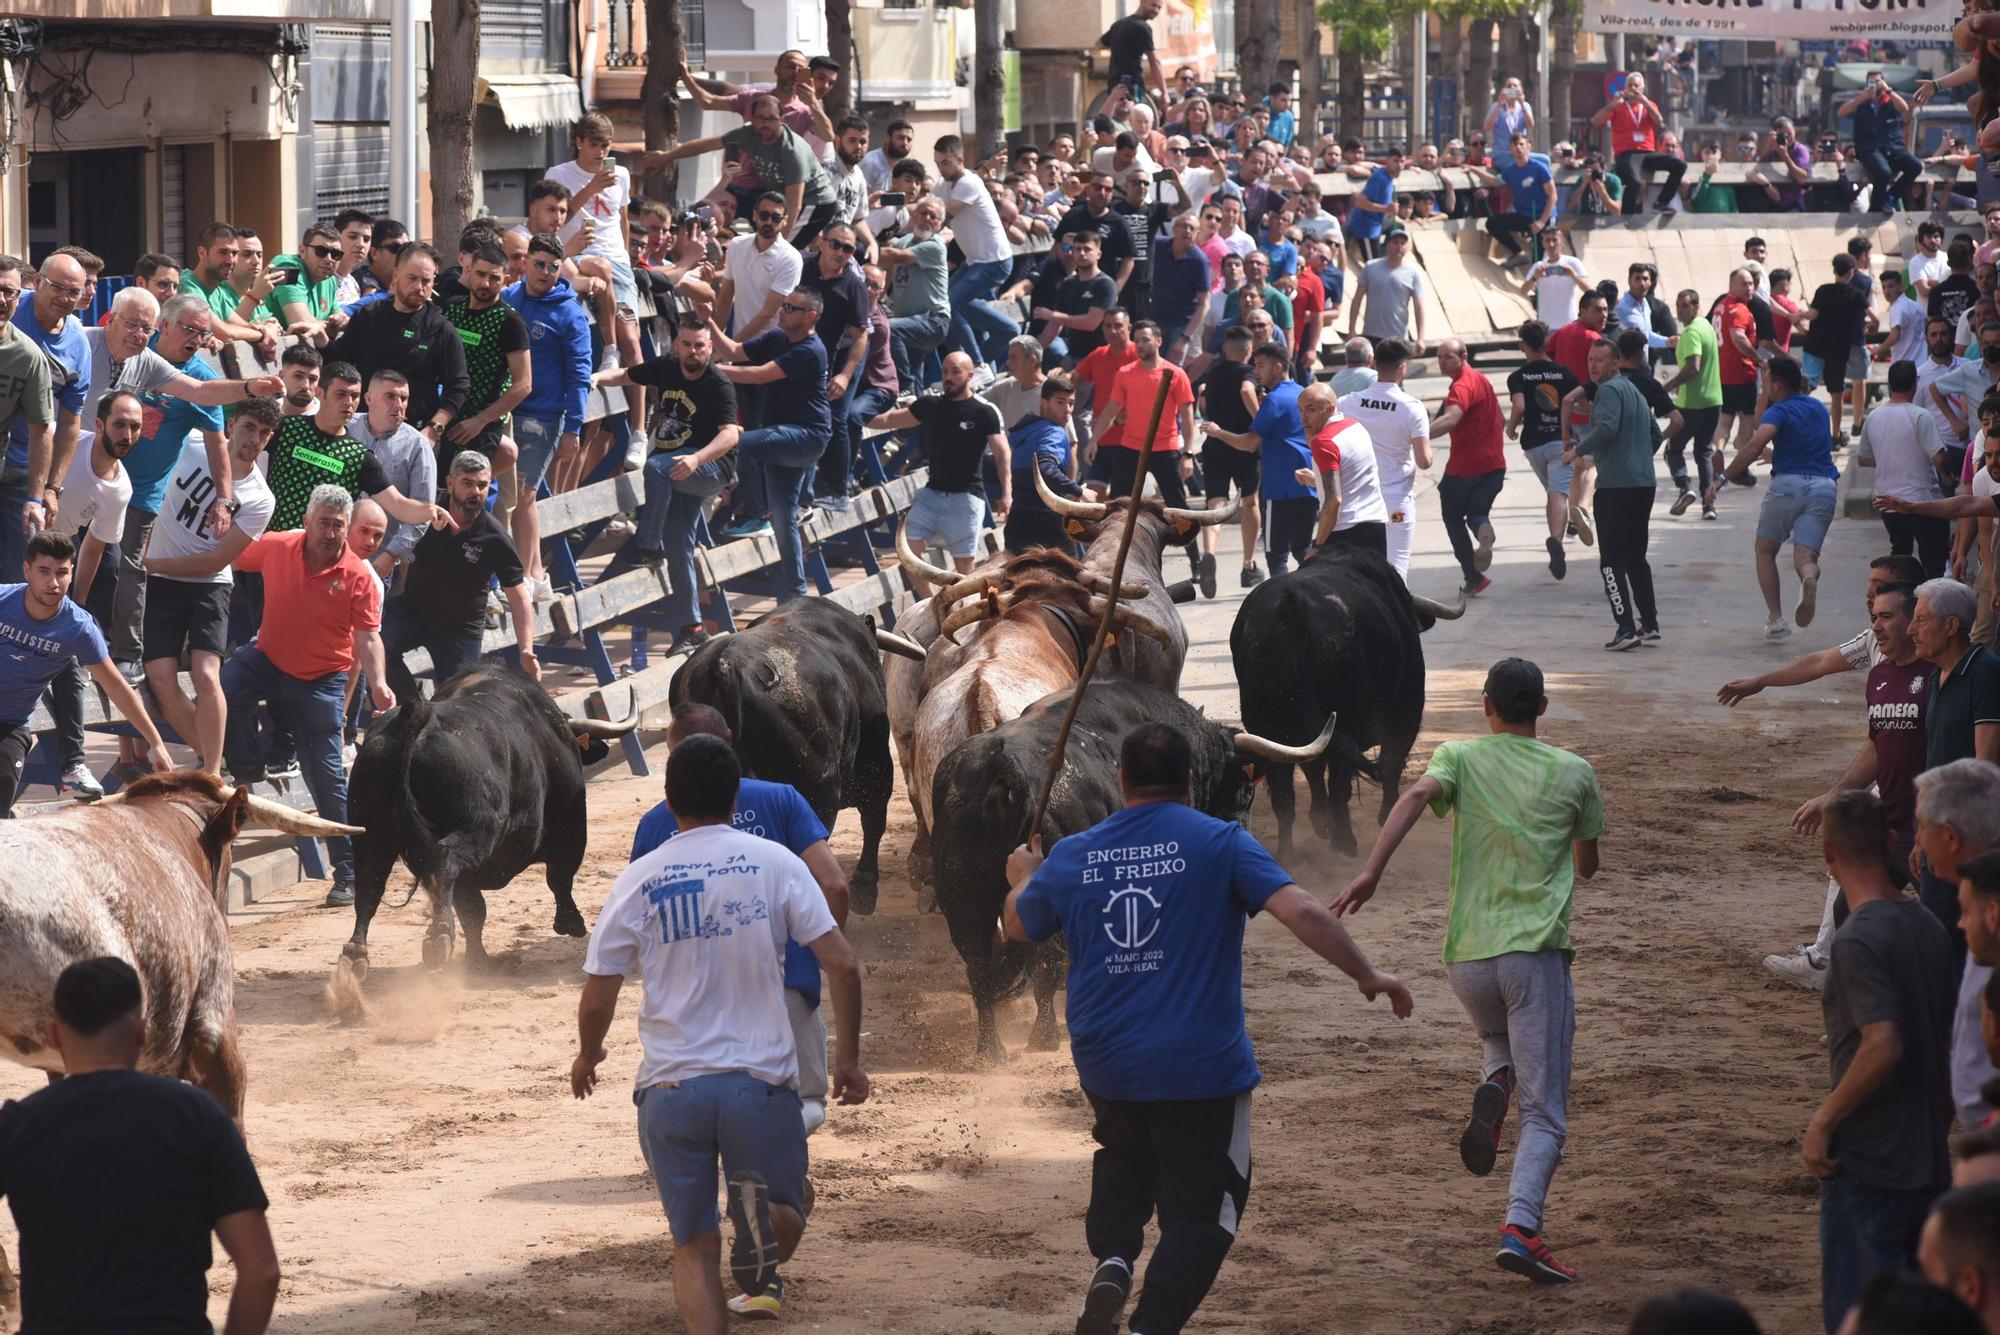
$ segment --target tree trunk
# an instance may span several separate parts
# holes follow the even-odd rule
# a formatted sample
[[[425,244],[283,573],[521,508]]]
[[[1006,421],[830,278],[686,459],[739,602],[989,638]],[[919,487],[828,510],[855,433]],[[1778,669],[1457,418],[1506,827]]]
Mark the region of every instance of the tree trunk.
[[[1466,53],[1462,20],[1441,12],[1437,78],[1449,81],[1455,92],[1455,112],[1443,123],[1433,126],[1431,131],[1433,141],[1441,145],[1451,138],[1462,136],[1466,115],[1467,84]]]
[[[457,241],[474,207],[473,123],[480,44],[480,0],[431,0],[432,56],[429,73],[427,119],[432,195],[431,239],[445,252],[455,254]]]
[[[836,125],[859,101],[858,89],[850,87],[851,73],[854,67],[853,44],[853,18],[850,0],[826,0],[829,57],[839,64],[844,76],[833,88],[824,102],[829,120]],[[650,4],[660,0],[649,0]]]
[[[678,71],[685,58],[685,40],[680,0],[645,0],[647,42],[646,61],[641,94],[645,142],[648,149],[664,149],[675,145],[680,139],[680,114],[678,102]],[[671,163],[662,169],[644,174],[643,188],[648,198],[673,199],[677,192],[679,163]]]
[[[1481,125],[1493,98],[1494,52],[1493,48],[1494,20],[1484,17],[1474,17],[1467,28],[1467,78],[1460,98],[1465,123],[1469,131]]]
[[[973,68],[975,151],[966,156],[977,163],[1005,141],[1004,117],[1005,79],[1003,52],[1004,17],[1000,0],[975,0],[975,55]]]
[[[1339,44],[1337,58],[1337,119],[1339,136],[1344,141],[1350,138],[1365,139],[1365,70],[1361,52],[1357,43],[1344,41]]]
[[[1281,13],[1278,0],[1239,0],[1237,11],[1238,44],[1237,61],[1239,82],[1247,102],[1254,103],[1262,99],[1276,79],[1281,49]]]
[[[1315,0],[1296,0],[1296,20],[1300,45],[1299,65],[1300,73],[1300,95],[1298,105],[1299,139],[1309,150],[1316,151],[1320,132],[1320,103],[1322,95],[1322,55]]]
[[[1546,143],[1551,149],[1558,142],[1572,137],[1572,96],[1575,70],[1576,12],[1570,4],[1557,0],[1552,9],[1551,87],[1546,94],[1546,103],[1541,112],[1547,119]]]
[[[1532,41],[1532,20],[1523,13],[1502,19],[1499,24],[1500,48],[1494,81],[1495,85],[1510,77],[1520,78],[1532,99],[1535,76],[1535,62]]]

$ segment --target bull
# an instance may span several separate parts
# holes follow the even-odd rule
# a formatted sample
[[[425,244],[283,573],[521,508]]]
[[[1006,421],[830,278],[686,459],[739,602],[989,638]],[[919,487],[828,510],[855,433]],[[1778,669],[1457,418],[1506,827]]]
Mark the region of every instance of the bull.
[[[244,1067],[239,1054],[233,991],[233,959],[224,911],[233,840],[253,820],[288,833],[318,837],[364,834],[357,826],[337,824],[223,784],[202,770],[180,770],[146,776],[89,808],[76,807],[0,824],[0,864],[16,870],[0,876],[0,1055],[58,1077],[63,1058],[47,1041],[57,977],[80,959],[110,954],[131,963],[143,983],[146,1032],[140,1069],[192,1083],[210,1093],[240,1124],[244,1105]]]
[[[1410,592],[1397,572],[1376,552],[1338,546],[1324,548],[1292,571],[1272,577],[1245,596],[1229,638],[1245,728],[1285,741],[1300,741],[1319,720],[1335,714],[1340,722],[1332,747],[1304,767],[1311,796],[1309,820],[1334,849],[1351,856],[1357,849],[1349,812],[1352,783],[1357,774],[1378,783],[1383,791],[1378,819],[1385,819],[1399,792],[1404,766],[1421,727],[1425,702],[1425,665],[1420,636],[1438,620],[1458,619],[1466,610],[1463,591],[1454,607]],[[1289,855],[1295,810],[1292,762],[1273,760],[1263,765],[1278,830],[1277,855]],[[1375,761],[1365,758],[1369,748],[1379,748]]]
[[[484,965],[485,891],[503,889],[532,864],[541,862],[555,902],[554,932],[581,938],[587,929],[572,892],[587,846],[585,766],[609,755],[605,740],[627,734],[637,725],[637,711],[619,723],[567,717],[542,687],[515,669],[483,664],[458,673],[428,700],[415,694],[373,726],[355,761],[349,783],[349,815],[368,828],[355,842],[355,925],[335,978],[336,1009],[350,1013],[368,966],[368,931],[399,857],[430,896],[431,918],[421,950],[425,965],[441,967],[452,953],[454,917],[463,933],[466,960]]]
[[[850,883],[854,910],[872,914],[878,896],[880,848],[893,781],[880,635],[871,621],[825,599],[800,599],[764,615],[745,629],[703,645],[676,671],[668,692],[673,706],[695,701],[714,707],[728,723],[745,776],[793,785],[829,830],[841,808],[858,809],[864,844]]]
[[[962,742],[938,767],[934,783],[934,873],[938,906],[965,967],[977,1018],[976,1060],[989,1064],[1007,1060],[996,1026],[995,1007],[1033,982],[1036,1013],[1028,1044],[1030,1051],[1055,1050],[1058,1040],[1053,1001],[1067,961],[1060,940],[1034,945],[996,939],[995,927],[1009,888],[1004,864],[1013,848],[1028,840],[1033,813],[1072,691],[1066,688],[1035,703],[1020,716]],[[1309,746],[1287,746],[1209,719],[1173,693],[1135,682],[1093,679],[1085,690],[1039,833],[1044,847],[1104,820],[1124,805],[1118,782],[1118,753],[1124,735],[1143,721],[1168,721],[1188,735],[1193,753],[1189,804],[1222,820],[1239,821],[1250,811],[1257,765],[1281,761],[1297,764],[1319,756],[1334,733],[1334,719]]]

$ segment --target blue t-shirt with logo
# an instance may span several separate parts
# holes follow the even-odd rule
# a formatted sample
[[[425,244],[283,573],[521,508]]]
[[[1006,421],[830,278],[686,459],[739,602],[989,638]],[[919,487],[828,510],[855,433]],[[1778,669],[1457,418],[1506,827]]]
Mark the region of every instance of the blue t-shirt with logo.
[[[1495,172],[1510,189],[1512,200],[1512,211],[1533,220],[1539,219],[1547,203],[1547,194],[1553,179],[1548,167],[1531,156],[1527,164],[1517,164],[1509,157]]]
[[[1274,500],[1297,499],[1314,495],[1312,491],[1299,483],[1294,475],[1297,468],[1311,468],[1312,462],[1298,403],[1303,388],[1286,378],[1267,393],[1248,430],[1261,441],[1260,455],[1262,464],[1260,484],[1264,498]]]
[[[65,669],[72,658],[86,667],[102,662],[109,656],[106,642],[95,618],[66,597],[48,621],[34,620],[26,609],[26,584],[0,585],[0,729],[10,730],[27,725],[42,694],[58,672]]]
[[[828,838],[827,830],[796,789],[789,785],[746,778],[740,781],[732,826],[738,831],[775,842],[801,857],[807,848]],[[821,973],[817,958],[808,948],[788,939],[785,950],[784,981],[786,988],[799,992],[816,1009],[821,995]],[[647,812],[635,830],[631,861],[658,848],[679,831],[678,822],[663,801]]]
[[[1245,1026],[1242,998],[1242,947],[1246,920],[1292,879],[1245,829],[1174,802],[1150,802],[1121,810],[1096,826],[1057,843],[1016,900],[1021,923],[1036,941],[1063,932],[1069,953],[1067,1016],[1074,1060],[1083,1088],[1101,1099],[1156,1101],[1231,1097],[1253,1088],[1261,1077]]]
[[[90,389],[92,361],[81,323],[73,315],[66,318],[57,333],[51,334],[35,319],[33,291],[23,293],[13,320],[14,327],[41,347],[49,361],[55,409],[81,415]],[[6,466],[9,471],[25,470],[27,463],[28,425],[24,416],[16,415],[9,439]],[[95,423],[82,423],[84,429],[94,429]]]
[[[1828,408],[1812,396],[1801,393],[1770,405],[1761,420],[1762,424],[1774,426],[1772,469],[1773,475],[1790,474],[1837,479],[1839,474],[1832,457],[1832,438]]]
[[[1389,214],[1371,211],[1357,207],[1349,210],[1347,234],[1350,238],[1374,238],[1381,234]],[[1377,167],[1364,184],[1362,193],[1365,198],[1377,204],[1392,205],[1394,200],[1394,181],[1386,169]]]
[[[204,407],[155,389],[140,394],[145,434],[124,462],[133,490],[130,506],[157,516],[163,504],[168,483],[189,434],[196,431],[223,432],[225,415],[220,407]],[[221,377],[197,351],[175,369],[192,379],[207,382]]]

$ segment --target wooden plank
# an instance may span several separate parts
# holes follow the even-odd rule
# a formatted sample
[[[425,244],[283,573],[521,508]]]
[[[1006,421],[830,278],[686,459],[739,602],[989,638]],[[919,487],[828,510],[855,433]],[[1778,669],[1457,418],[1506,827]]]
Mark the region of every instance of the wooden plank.
[[[1426,192],[1441,194],[1445,180],[1460,191],[1478,188],[1482,184],[1464,168],[1442,168],[1433,173],[1407,165],[1394,181],[1395,194],[1404,195]],[[1349,177],[1343,172],[1319,172],[1314,176],[1325,198],[1347,197],[1360,192],[1366,181]],[[1836,165],[1816,162],[1811,170],[1810,181],[1827,184],[1842,179],[1858,184],[1866,184],[1866,173],[1856,164]],[[1716,168],[1714,182],[1726,185],[1745,185],[1749,168],[1754,164],[1723,162]],[[1580,167],[1558,167],[1553,173],[1558,186],[1566,190],[1582,176]],[[1952,180],[1957,173],[1953,168],[1926,165],[1922,179],[1939,181]],[[1696,162],[1693,174],[1699,175],[1699,166]]]
[[[634,470],[538,502],[536,508],[544,538],[570,532],[596,521],[613,517],[623,512],[635,510],[644,498],[643,472]]]
[[[1491,326],[1483,301],[1473,286],[1457,239],[1444,232],[1425,232],[1413,247],[1425,269],[1431,291],[1433,313],[1442,315],[1443,330],[1437,331],[1437,338],[1456,331],[1483,331]]]
[[[884,604],[894,604],[899,594],[907,598],[911,593],[905,572],[892,566],[851,585],[837,589],[826,597],[857,615],[872,614]]]

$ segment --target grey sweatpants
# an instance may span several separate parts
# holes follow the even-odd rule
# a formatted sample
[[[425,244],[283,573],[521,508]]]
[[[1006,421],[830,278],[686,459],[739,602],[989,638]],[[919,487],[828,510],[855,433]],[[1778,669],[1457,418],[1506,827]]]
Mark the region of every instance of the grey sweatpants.
[[[1484,1050],[1483,1077],[1510,1067],[1519,1128],[1505,1222],[1538,1232],[1547,1191],[1563,1152],[1575,1022],[1574,995],[1567,956],[1559,950],[1514,953],[1448,965],[1451,986],[1479,1032]]]

